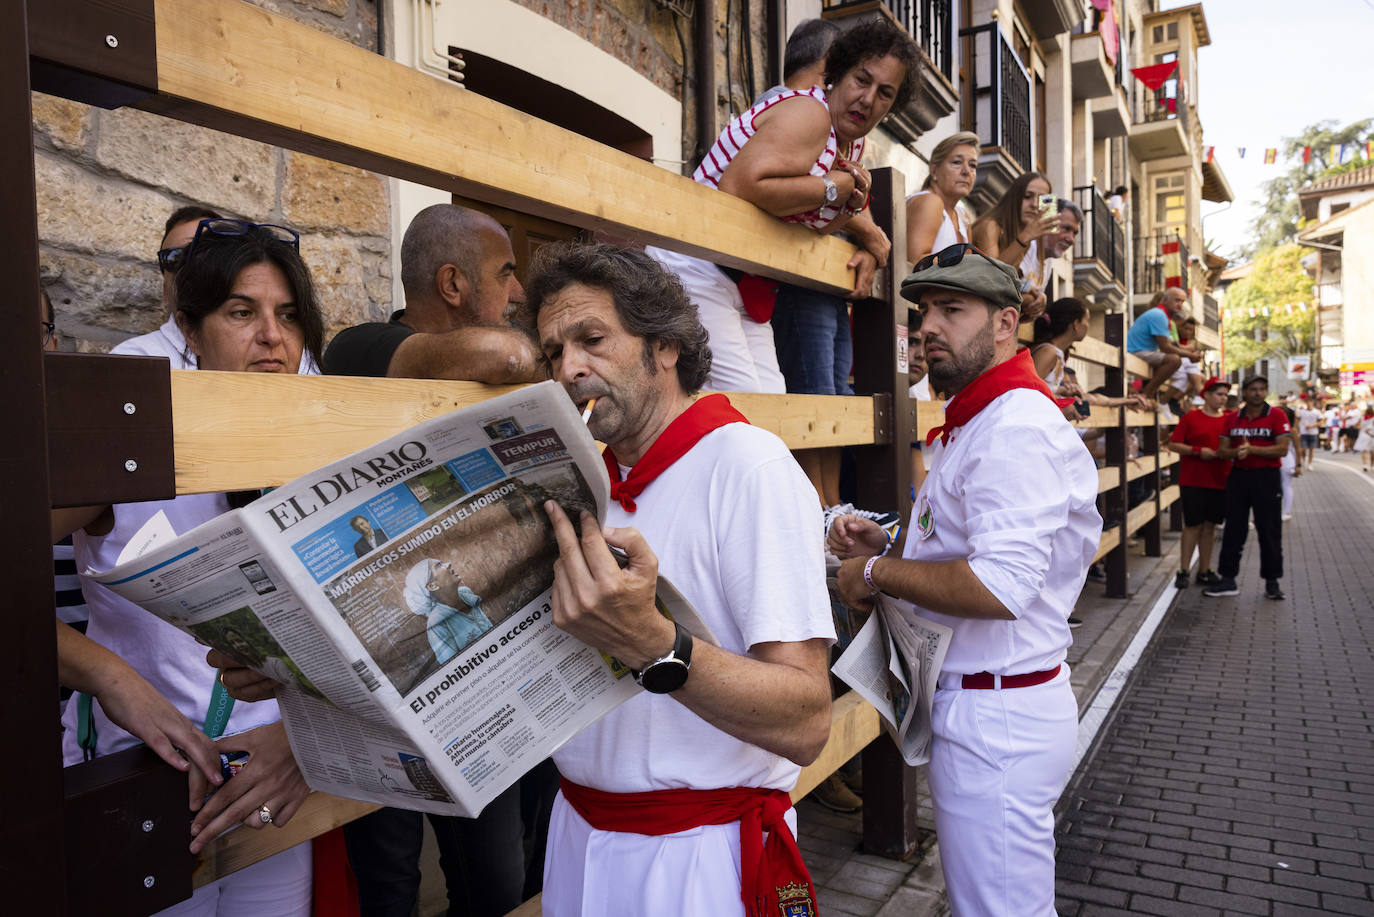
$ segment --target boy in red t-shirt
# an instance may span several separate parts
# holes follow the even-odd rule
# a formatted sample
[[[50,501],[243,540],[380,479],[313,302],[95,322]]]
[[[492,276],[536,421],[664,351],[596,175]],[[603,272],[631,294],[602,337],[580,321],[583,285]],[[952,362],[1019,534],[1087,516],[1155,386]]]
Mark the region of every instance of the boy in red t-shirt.
[[[1225,486],[1232,462],[1219,456],[1220,438],[1226,416],[1224,409],[1230,388],[1230,383],[1213,376],[1202,386],[1203,408],[1183,414],[1170,437],[1168,448],[1181,456],[1179,474],[1180,498],[1184,519],[1184,526],[1180,542],[1180,565],[1175,580],[1176,589],[1187,589],[1193,551],[1197,547],[1199,554],[1197,583],[1207,586],[1217,585],[1219,578],[1212,568],[1215,526],[1225,521]]]
[[[1236,580],[1252,510],[1260,554],[1260,575],[1265,581],[1265,596],[1278,601],[1286,597],[1278,584],[1283,572],[1281,529],[1282,485],[1280,467],[1282,458],[1291,448],[1291,429],[1287,414],[1267,404],[1268,384],[1266,377],[1252,376],[1244,381],[1242,388],[1243,402],[1240,409],[1225,415],[1218,453],[1221,457],[1235,460],[1227,480],[1225,494],[1226,507],[1225,524],[1218,566],[1220,581],[1204,590],[1206,597],[1238,595]]]

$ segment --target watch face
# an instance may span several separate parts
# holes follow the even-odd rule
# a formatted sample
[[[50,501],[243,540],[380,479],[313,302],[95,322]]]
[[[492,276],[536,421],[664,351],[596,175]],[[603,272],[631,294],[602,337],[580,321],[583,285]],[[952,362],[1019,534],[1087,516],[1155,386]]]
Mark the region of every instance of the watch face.
[[[658,694],[665,694],[680,688],[687,679],[689,668],[677,659],[657,661],[643,671],[640,678],[640,684],[647,691]]]

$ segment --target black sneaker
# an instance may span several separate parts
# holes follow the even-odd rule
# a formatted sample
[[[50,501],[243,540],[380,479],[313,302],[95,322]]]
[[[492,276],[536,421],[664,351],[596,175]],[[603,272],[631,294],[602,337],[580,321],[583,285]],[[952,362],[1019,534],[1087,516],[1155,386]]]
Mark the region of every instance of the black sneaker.
[[[1208,586],[1217,584],[1220,580],[1219,576],[1212,570],[1201,571],[1196,575],[1195,580],[1197,584]]]
[[[1087,580],[1095,582],[1105,582],[1107,577],[1103,566],[1099,563],[1095,563],[1090,566],[1087,575]]]
[[[1218,577],[1218,581],[1213,585],[1203,590],[1203,595],[1209,597],[1218,597],[1235,596],[1239,594],[1239,590],[1235,579],[1231,577]]]
[[[1271,579],[1266,581],[1265,593],[1265,597],[1272,600],[1282,600],[1286,598],[1285,593],[1281,590],[1278,579]]]
[[[1079,627],[1083,624],[1083,620],[1071,615],[1067,620],[1068,625],[1071,629],[1075,629]]]
[[[1181,590],[1188,588],[1189,582],[1189,573],[1185,570],[1181,570],[1176,573],[1174,584],[1176,589]]]

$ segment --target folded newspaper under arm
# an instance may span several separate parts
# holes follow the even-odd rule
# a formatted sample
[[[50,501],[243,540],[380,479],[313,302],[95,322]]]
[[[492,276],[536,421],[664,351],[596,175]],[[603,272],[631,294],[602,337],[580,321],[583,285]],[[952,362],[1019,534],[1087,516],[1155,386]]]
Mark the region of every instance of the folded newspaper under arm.
[[[832,668],[832,672],[876,708],[888,733],[896,744],[908,766],[928,763],[932,733],[931,713],[938,677],[953,631],[946,626],[920,617],[911,603],[879,593],[867,621]]]
[[[130,558],[109,571],[85,574],[206,643],[285,685],[277,696],[295,757],[312,790],[397,807],[470,817],[576,733],[640,691],[624,665],[555,628],[549,597],[558,545],[542,504],[556,499],[574,521],[584,509],[604,521],[610,486],[596,444],[561,386],[542,383],[436,418],[295,480],[178,537],[154,522],[131,541]],[[718,642],[680,593],[661,578],[657,598],[659,610],[708,642]]]

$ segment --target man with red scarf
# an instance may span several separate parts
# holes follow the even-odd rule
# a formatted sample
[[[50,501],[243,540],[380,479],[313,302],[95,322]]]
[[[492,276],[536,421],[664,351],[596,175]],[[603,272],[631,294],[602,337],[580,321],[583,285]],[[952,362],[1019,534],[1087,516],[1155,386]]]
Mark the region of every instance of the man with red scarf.
[[[840,517],[829,535],[831,551],[845,559],[837,578],[846,602],[865,609],[879,591],[911,601],[919,614],[949,626],[954,632],[935,693],[929,778],[948,897],[954,914],[1049,915],[1054,913],[1054,806],[1070,774],[1076,741],[1077,711],[1065,659],[1071,640],[1068,620],[1101,537],[1096,466],[1017,340],[1020,296],[1013,269],[963,244],[924,258],[902,285],[902,296],[919,304],[931,386],[955,397],[946,405],[945,425],[930,432],[930,469],[916,501],[903,545],[888,547],[885,534],[858,517]]]
[[[605,449],[613,494],[604,529],[589,515],[570,520],[553,500],[545,505],[560,544],[551,601],[558,627],[629,665],[645,690],[575,737],[554,755],[564,782],[551,818],[542,912],[555,917],[612,913],[742,915],[814,912],[814,891],[795,844],[788,791],[828,740],[831,707],[826,658],[834,635],[825,582],[819,508],[809,483],[779,438],[750,425],[720,394],[693,399],[711,367],[707,336],[678,280],[642,252],[603,245],[556,244],[543,247],[526,290],[544,358],[580,410],[591,404],[588,426]],[[660,571],[682,591],[720,642],[719,647],[693,637],[654,609],[655,581]],[[610,549],[623,550],[628,562],[622,569]]]

